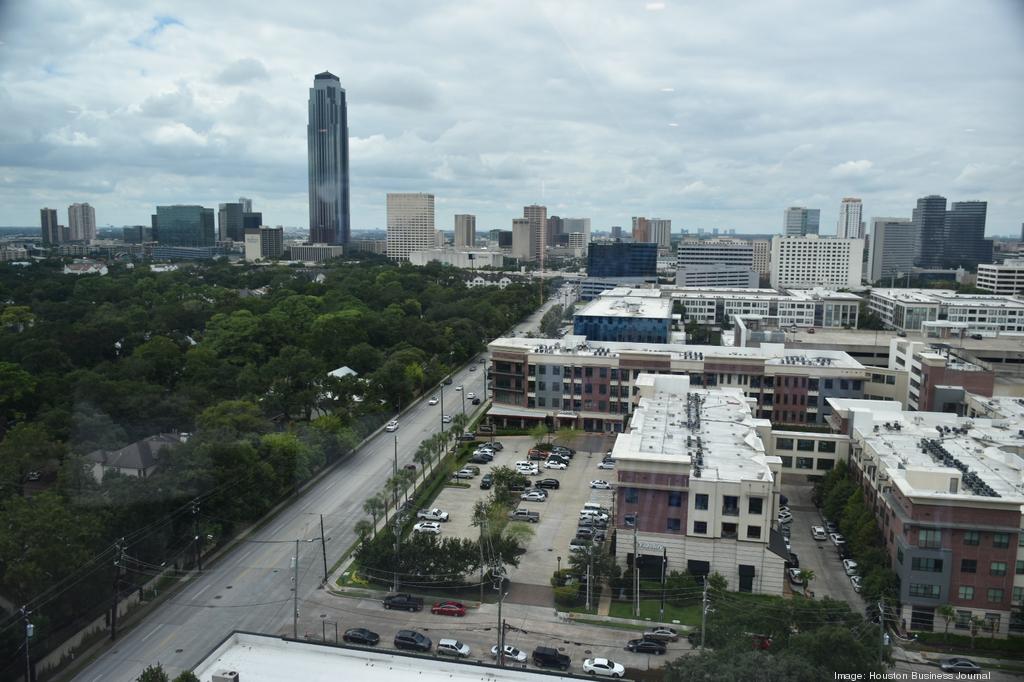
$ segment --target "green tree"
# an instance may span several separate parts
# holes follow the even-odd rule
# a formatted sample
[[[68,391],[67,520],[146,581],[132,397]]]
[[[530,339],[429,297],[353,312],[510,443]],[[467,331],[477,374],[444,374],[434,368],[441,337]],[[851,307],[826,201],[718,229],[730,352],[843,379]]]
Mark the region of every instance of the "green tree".
[[[941,617],[945,624],[944,637],[948,642],[949,627],[957,615],[952,605],[948,604],[944,604],[936,609],[936,613]]]
[[[800,580],[805,584],[805,593],[809,596],[813,596],[813,592],[810,590],[810,586],[815,577],[815,571],[805,568],[799,571]]]
[[[612,576],[615,570],[615,557],[609,554],[603,544],[588,542],[579,549],[569,553],[568,564],[578,576],[587,576],[589,567],[589,575],[595,584],[602,584]]]
[[[172,386],[176,378],[183,368],[184,362],[184,357],[177,343],[165,336],[155,336],[148,341],[137,347],[131,355],[131,361],[139,375],[153,382],[166,387]]]
[[[8,362],[0,362],[0,431],[2,431],[5,421],[23,413],[27,402],[35,390],[37,382],[31,375],[16,364]]]
[[[791,682],[817,682],[823,679],[831,679],[831,674],[826,670],[820,670],[793,654],[777,655],[761,651],[738,651],[729,650],[703,651],[695,655],[684,656],[665,664],[663,680],[670,682],[769,682],[784,680]]]
[[[187,670],[183,671],[173,679],[173,682],[200,682],[199,678],[192,672]]]
[[[137,677],[136,682],[169,682],[169,678],[168,676],[159,663],[154,666],[149,666],[143,670],[139,677]]]
[[[376,538],[376,528],[378,519],[385,511],[384,504],[378,495],[373,495],[365,501],[362,508],[364,512],[372,517],[373,521],[373,534]]]

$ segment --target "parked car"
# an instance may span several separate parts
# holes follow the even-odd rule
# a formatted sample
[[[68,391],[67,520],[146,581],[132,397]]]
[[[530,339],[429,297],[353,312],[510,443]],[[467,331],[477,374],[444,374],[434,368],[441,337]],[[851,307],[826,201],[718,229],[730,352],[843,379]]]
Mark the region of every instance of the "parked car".
[[[838,534],[838,527],[834,522],[826,520],[825,523],[825,528],[828,534]]]
[[[466,610],[465,606],[461,603],[457,601],[442,601],[434,604],[431,609],[431,613],[437,615],[441,615],[461,617],[465,616]]]
[[[453,383],[452,378],[450,375],[448,377],[447,375],[443,381],[444,386],[445,385],[450,385]]]
[[[801,574],[801,570],[798,568],[788,568],[787,573],[788,579],[791,584],[795,586],[801,586],[805,585],[805,581]]]
[[[599,463],[597,468],[604,470],[614,470],[615,466],[614,462],[605,460]]]
[[[845,539],[842,535],[835,532],[831,532],[829,536],[830,541],[835,545],[837,545],[840,543],[844,543]]]
[[[491,448],[495,450],[495,451],[499,451],[503,450],[503,443],[496,441],[491,441],[483,444],[483,445]]]
[[[534,485],[536,488],[547,489],[560,489],[560,483],[557,479],[551,478],[544,478],[536,481]]]
[[[394,646],[399,649],[405,649],[428,652],[432,649],[432,642],[430,638],[414,630],[399,630],[396,634],[394,640]]]
[[[643,639],[664,642],[670,641],[673,642],[677,641],[679,636],[677,631],[673,628],[664,626],[658,626],[643,632]]]
[[[780,511],[778,515],[778,520],[780,524],[788,524],[792,522],[793,518],[791,513],[787,511]]]
[[[417,512],[417,518],[429,521],[445,522],[449,521],[449,513],[437,508],[431,509],[422,509]]]
[[[623,678],[626,669],[620,664],[604,658],[585,659],[583,666],[583,671],[590,674],[615,678]]]
[[[860,593],[862,588],[862,578],[858,575],[853,575],[849,577],[853,588],[856,593]]]
[[[463,467],[464,471],[465,470],[471,471],[474,475],[479,475],[480,471],[479,467],[472,465],[468,465],[468,464]]]
[[[842,562],[845,573],[849,576],[856,575],[858,572],[858,566],[855,560],[849,559],[843,559]]]
[[[846,542],[842,541],[836,545],[837,553],[841,560],[848,559],[852,559],[852,554],[850,551]]]
[[[593,543],[590,540],[578,537],[575,537],[569,541],[569,551],[581,551]]]
[[[420,611],[423,607],[423,599],[407,593],[400,593],[386,596],[383,601],[384,608],[390,610],[390,609],[407,610],[411,612]]]
[[[532,511],[522,508],[518,508],[508,513],[508,517],[513,520],[529,522],[530,523],[537,523],[540,519],[540,512]]]
[[[490,473],[486,473],[482,478],[479,485],[480,489],[486,490],[491,488],[493,484],[493,475]]]
[[[465,658],[469,657],[471,651],[469,646],[459,640],[447,638],[439,640],[436,651],[438,655],[454,656],[460,658]]]
[[[570,456],[576,454],[576,450],[567,446],[556,444],[552,446],[552,451],[558,453],[564,453]]]
[[[428,404],[432,406],[437,405],[439,401],[437,397],[438,396],[431,396],[429,400],[428,399]]]
[[[465,432],[459,435],[458,440],[461,442],[470,442],[475,440],[476,436],[475,432],[469,431],[471,432]]]
[[[521,494],[520,499],[524,501],[533,502],[544,502],[547,498],[546,492],[541,489],[532,489]]]
[[[348,643],[366,646],[376,646],[380,640],[380,636],[376,633],[365,628],[352,628],[345,631],[342,640]]]
[[[436,522],[424,521],[414,525],[412,531],[416,533],[439,535],[441,532],[440,524]]]
[[[593,489],[611,489],[611,484],[604,480],[592,480],[590,483],[590,487]]]
[[[403,469],[411,471],[415,471],[417,470],[416,465],[415,463],[411,463],[404,465]]]
[[[442,422],[448,424],[446,423],[451,423],[453,419],[451,415],[442,415]]]
[[[557,668],[563,670],[568,670],[571,665],[571,661],[570,657],[550,647],[537,646],[534,650],[531,657],[534,665],[538,667],[542,667]]]
[[[535,461],[543,461],[547,459],[548,453],[539,449],[533,448],[528,451],[528,460]]]
[[[789,554],[789,559],[784,562],[786,568],[799,568],[800,566],[799,558],[797,554],[790,551]]]
[[[967,658],[959,657],[953,657],[941,661],[940,668],[946,672],[977,673],[982,671],[982,667]]]
[[[594,530],[591,528],[582,526],[577,528],[575,538],[583,540],[593,541],[594,537]]]
[[[472,456],[468,461],[474,464],[485,464],[489,463],[493,460],[493,456],[482,453]]]
[[[812,526],[811,530],[813,539],[823,541],[828,539],[828,536],[824,527],[820,526]]]
[[[526,663],[528,656],[525,652],[515,647],[509,645],[505,645],[503,651],[503,657],[505,661],[517,663]],[[491,646],[491,656],[496,659],[498,656],[498,645]]]
[[[568,466],[563,462],[550,460],[544,463],[544,469],[565,470]]]
[[[516,465],[516,471],[521,474],[528,475],[537,475],[541,472],[539,468],[536,464],[529,465]]]
[[[571,463],[571,459],[563,455],[552,454],[547,457],[547,462],[556,462],[565,464],[567,466]]]
[[[399,424],[397,420],[393,420],[386,423],[385,430],[388,432],[393,432],[398,430]]]

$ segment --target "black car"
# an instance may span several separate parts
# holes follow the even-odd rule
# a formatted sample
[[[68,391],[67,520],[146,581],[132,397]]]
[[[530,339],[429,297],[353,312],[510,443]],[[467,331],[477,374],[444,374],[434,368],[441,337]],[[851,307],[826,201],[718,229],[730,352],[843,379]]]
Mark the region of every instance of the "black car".
[[[468,462],[476,464],[483,464],[490,463],[493,458],[483,454],[477,454],[470,458]]]
[[[481,399],[478,397],[474,397],[471,402],[473,405],[477,405],[481,404]]]
[[[641,653],[662,655],[666,653],[667,649],[666,645],[662,642],[653,640],[641,639],[633,639],[628,642],[625,649],[632,652]]]
[[[367,646],[376,646],[380,640],[380,635],[365,628],[352,628],[345,631],[343,638],[344,641],[349,643]]]
[[[399,649],[406,649],[426,652],[430,652],[432,648],[432,642],[430,638],[418,632],[411,630],[399,630],[396,634],[394,640],[394,646]]]
[[[586,527],[577,527],[576,536],[577,539],[586,540],[593,540],[594,532],[592,528]]]
[[[423,599],[406,593],[398,593],[400,594],[389,595],[384,598],[383,603],[385,609],[393,609],[406,610],[413,612],[422,610],[423,606]]]
[[[798,556],[796,553],[790,552],[789,559],[785,563],[785,568],[799,568],[800,565]]]
[[[537,646],[532,654],[532,660],[535,666],[542,667],[558,668],[562,670],[569,670],[571,663],[570,657],[560,652],[553,648]]]
[[[503,450],[503,443],[496,441],[491,441],[483,444],[483,445],[491,448],[496,451],[500,451]]]
[[[482,478],[479,485],[480,489],[486,490],[491,488],[493,484],[493,475],[490,473],[486,473]]]
[[[560,483],[557,479],[549,478],[545,478],[547,479],[542,479],[535,482],[535,487],[539,488],[556,489],[560,489]]]

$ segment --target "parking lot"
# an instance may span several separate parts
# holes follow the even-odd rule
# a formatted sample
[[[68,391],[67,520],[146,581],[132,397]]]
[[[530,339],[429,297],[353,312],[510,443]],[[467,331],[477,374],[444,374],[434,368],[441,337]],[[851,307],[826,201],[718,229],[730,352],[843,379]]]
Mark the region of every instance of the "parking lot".
[[[823,525],[821,518],[811,499],[812,486],[808,484],[783,484],[782,493],[789,498],[789,506],[793,514],[791,525],[791,535],[792,551],[797,554],[801,568],[813,571],[815,576],[809,587],[817,598],[829,597],[848,602],[854,611],[863,613],[864,601],[854,590],[850,581],[844,570],[835,546],[828,540],[815,540],[811,533],[811,526]],[[802,588],[794,588],[797,592]]]
[[[529,478],[534,481],[544,478],[552,478],[560,481],[560,489],[549,491],[548,499],[543,502],[522,501],[520,506],[540,513],[540,522],[529,525],[534,533],[517,567],[509,569],[509,579],[515,583],[547,586],[561,556],[563,568],[568,565],[569,543],[576,533],[578,513],[585,502],[594,501],[611,508],[613,494],[611,490],[590,489],[590,481],[596,479],[614,482],[614,471],[596,468],[614,440],[600,436],[584,436],[567,445],[578,450],[566,470],[545,469],[540,461],[540,474]],[[449,512],[452,520],[442,525],[442,535],[475,539],[479,536],[479,529],[471,525],[473,508],[476,501],[488,497],[489,491],[479,489],[479,478],[497,466],[513,466],[516,461],[525,460],[535,440],[525,436],[497,438],[505,446],[490,464],[479,464],[480,474],[469,481],[471,488],[445,487],[432,505]]]

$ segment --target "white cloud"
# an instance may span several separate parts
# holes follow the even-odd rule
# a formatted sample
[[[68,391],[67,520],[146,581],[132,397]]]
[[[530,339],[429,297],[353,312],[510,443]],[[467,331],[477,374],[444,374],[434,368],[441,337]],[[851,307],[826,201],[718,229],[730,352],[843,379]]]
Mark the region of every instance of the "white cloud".
[[[202,135],[183,123],[177,122],[158,127],[151,135],[151,140],[158,145],[163,145],[172,146],[176,145],[195,146],[202,146],[206,145],[207,139]]]
[[[869,160],[858,160],[856,161],[849,161],[833,166],[829,172],[831,176],[838,178],[860,178],[868,175],[871,171],[874,164]]]
[[[96,147],[100,144],[97,139],[92,137],[81,131],[73,130],[68,126],[64,126],[57,130],[47,133],[43,139],[47,142],[60,146],[75,147]]]

